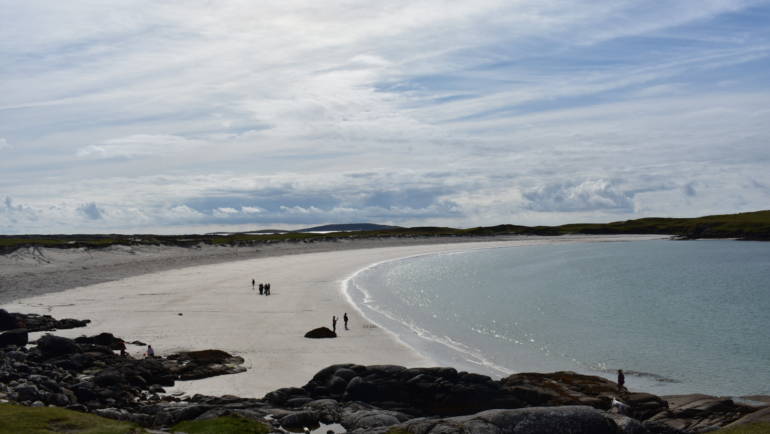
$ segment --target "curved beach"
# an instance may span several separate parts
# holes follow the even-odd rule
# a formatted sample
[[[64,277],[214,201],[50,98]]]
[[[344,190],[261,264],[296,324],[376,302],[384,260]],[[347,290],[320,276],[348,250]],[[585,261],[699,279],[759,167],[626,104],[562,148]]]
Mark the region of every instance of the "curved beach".
[[[342,285],[349,276],[374,263],[416,255],[487,248],[560,242],[616,241],[652,238],[648,236],[583,237],[529,237],[515,240],[398,246],[284,255],[175,269],[142,275],[15,300],[0,306],[10,311],[49,314],[58,317],[89,318],[93,321],[87,328],[61,331],[56,334],[70,337],[110,332],[129,341],[138,340],[152,345],[159,354],[188,350],[215,348],[239,355],[245,359],[246,373],[179,383],[171,391],[217,395],[229,394],[244,397],[260,397],[277,388],[303,385],[321,368],[337,363],[396,364],[413,367],[433,365],[432,361],[410,349],[393,335],[365,319],[344,295]],[[344,330],[341,319],[337,326],[339,338],[314,340],[302,337],[308,330],[322,326],[331,327],[331,315],[342,317],[344,312],[350,317],[350,330]],[[271,296],[260,296],[251,287],[251,279],[272,284]],[[142,356],[144,347],[129,345],[129,352],[136,357]]]

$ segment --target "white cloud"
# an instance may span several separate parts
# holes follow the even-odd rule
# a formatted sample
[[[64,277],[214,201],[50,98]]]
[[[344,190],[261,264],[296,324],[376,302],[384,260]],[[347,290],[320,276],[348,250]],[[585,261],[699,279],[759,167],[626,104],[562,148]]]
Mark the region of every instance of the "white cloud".
[[[90,145],[79,149],[77,152],[77,157],[88,158],[106,159],[113,158],[129,158],[144,157],[156,155],[165,155],[189,152],[194,148],[201,145],[199,142],[181,137],[172,135],[157,135],[139,134],[126,137],[111,139],[105,141],[98,145]]]
[[[7,232],[67,230],[92,215],[87,229],[206,227],[211,224],[299,224],[309,220],[384,219],[398,223],[472,225],[518,221],[533,223],[655,214],[722,212],[764,207],[767,191],[726,174],[735,171],[768,186],[766,144],[770,138],[767,85],[760,80],[770,52],[766,29],[749,21],[737,31],[719,20],[727,13],[735,21],[751,7],[765,7],[763,2],[717,0],[645,3],[636,1],[478,1],[471,3],[430,0],[377,3],[323,2],[175,1],[160,3],[119,1],[108,4],[72,0],[65,6],[33,1],[6,7],[9,13],[0,16],[0,51],[13,67],[0,70],[0,133],[21,146],[0,161],[0,189],[23,203],[27,222],[16,205],[2,207]],[[0,137],[0,151],[11,146]]]

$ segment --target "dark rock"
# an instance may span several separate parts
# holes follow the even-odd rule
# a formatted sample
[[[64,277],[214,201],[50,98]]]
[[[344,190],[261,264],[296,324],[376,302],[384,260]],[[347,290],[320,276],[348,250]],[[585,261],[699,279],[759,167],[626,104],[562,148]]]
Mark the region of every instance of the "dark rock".
[[[16,395],[18,401],[33,401],[38,400],[41,396],[40,392],[36,386],[30,384],[26,384],[17,387],[12,390]]]
[[[284,405],[291,399],[299,397],[309,397],[308,392],[302,388],[290,387],[288,388],[282,388],[269,393],[265,395],[264,399],[272,404],[279,406]]]
[[[16,316],[8,312],[4,309],[0,309],[0,331],[16,329],[20,326]]]
[[[550,434],[557,433],[580,434],[618,434],[617,427],[612,420],[596,409],[586,406],[564,406],[560,407],[535,407],[507,410],[490,410],[467,416],[461,416],[438,420],[432,419],[417,419],[395,426],[412,433],[451,434],[478,433],[501,434]]]
[[[25,329],[13,329],[0,334],[0,348],[2,348],[13,345],[13,346],[22,347],[26,346],[28,342],[28,331]]]
[[[669,408],[654,415],[649,420],[662,423],[679,430],[692,432],[705,431],[728,425],[757,410],[756,407],[736,403],[730,399],[697,394],[681,395],[667,397]]]
[[[57,320],[48,315],[27,314],[15,313],[10,313],[0,308],[0,331],[21,328],[25,328],[31,331],[50,331],[58,329],[65,329],[78,327],[82,327],[90,323],[90,320],[83,320],[69,319]]]
[[[685,432],[661,422],[651,421],[650,420],[642,422],[642,425],[648,430],[650,434],[684,434]]]
[[[314,411],[302,411],[288,414],[281,418],[280,421],[281,426],[288,429],[308,427],[319,427],[319,417]]]
[[[112,387],[125,384],[127,383],[125,376],[123,373],[115,369],[107,369],[102,371],[93,378],[94,383],[100,386],[105,387]]]
[[[311,338],[315,339],[320,338],[336,338],[337,334],[333,331],[325,327],[320,327],[307,332],[304,336],[306,338]]]
[[[51,358],[59,356],[74,354],[81,351],[77,344],[72,340],[67,338],[51,335],[43,335],[37,342],[37,346],[44,358]]]
[[[102,346],[107,347],[113,350],[119,350],[125,345],[122,339],[116,337],[110,333],[105,332],[92,337],[81,336],[73,340],[79,344],[85,344],[98,345]]]
[[[323,399],[319,400],[310,401],[306,406],[318,414],[320,421],[327,424],[336,423],[341,420],[341,406],[336,400],[330,399]]]
[[[356,430],[370,430],[374,428],[387,427],[407,421],[411,418],[403,413],[384,410],[359,410],[361,411],[346,412],[342,418],[341,424],[349,431]]]
[[[766,407],[750,413],[731,423],[726,427],[732,427],[748,423],[757,423],[759,422],[770,423],[770,407]]]
[[[171,371],[181,380],[189,380],[207,378],[212,376],[244,372],[246,369],[242,366],[244,359],[219,350],[201,350],[203,351],[185,352],[179,353],[167,356],[167,360],[173,360],[179,362],[175,365],[170,367]]]

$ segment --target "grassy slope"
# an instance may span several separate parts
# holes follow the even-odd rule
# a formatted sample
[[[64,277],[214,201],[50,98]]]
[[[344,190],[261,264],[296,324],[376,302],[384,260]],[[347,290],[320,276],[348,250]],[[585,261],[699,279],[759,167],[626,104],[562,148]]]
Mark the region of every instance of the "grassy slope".
[[[200,244],[225,245],[249,245],[285,241],[301,242],[345,238],[408,237],[445,237],[468,236],[594,234],[665,234],[688,238],[733,238],[770,241],[770,210],[746,213],[708,216],[696,218],[647,218],[602,224],[570,224],[559,226],[535,226],[503,225],[462,229],[435,227],[400,228],[383,230],[321,234],[303,233],[267,234],[261,235],[243,234],[221,235],[177,235],[173,236],[151,235],[40,235],[0,236],[0,254],[12,252],[18,248],[32,246],[70,248],[85,247],[96,248],[114,245],[161,245],[192,246]]]
[[[49,407],[29,407],[11,404],[0,404],[0,434],[17,434],[21,433],[30,434],[66,433],[81,434],[135,434],[147,432],[134,424],[112,420],[90,414],[73,411],[61,408]]]

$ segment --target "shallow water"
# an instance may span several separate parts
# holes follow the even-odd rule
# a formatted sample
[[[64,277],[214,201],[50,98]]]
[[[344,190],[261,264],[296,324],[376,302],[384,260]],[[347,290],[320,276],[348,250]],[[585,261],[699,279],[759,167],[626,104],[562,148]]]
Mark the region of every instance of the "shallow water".
[[[613,378],[616,368],[626,369],[628,386],[659,394],[690,393],[695,392],[724,395],[770,394],[770,342],[767,331],[770,315],[770,243],[727,241],[653,241],[556,244],[479,250],[460,253],[418,256],[379,264],[359,273],[350,280],[349,294],[371,320],[394,333],[410,345],[442,364],[499,377],[513,372],[570,370]]]

